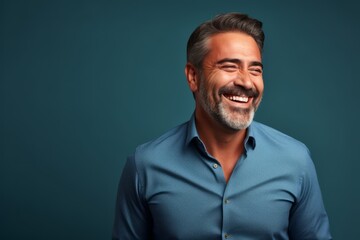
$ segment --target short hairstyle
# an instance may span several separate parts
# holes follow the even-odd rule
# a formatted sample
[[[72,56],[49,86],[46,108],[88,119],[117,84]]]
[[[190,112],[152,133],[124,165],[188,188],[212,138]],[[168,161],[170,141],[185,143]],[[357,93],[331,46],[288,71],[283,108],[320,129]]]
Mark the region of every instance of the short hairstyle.
[[[218,15],[214,18],[203,23],[195,29],[189,38],[187,44],[187,61],[193,64],[199,71],[202,67],[202,63],[204,58],[207,54],[209,50],[207,46],[208,39],[212,36],[219,33],[230,32],[242,32],[251,36],[256,42],[261,52],[262,52],[264,43],[265,35],[262,29],[262,22],[256,19],[250,18],[248,15],[239,13],[227,13]]]

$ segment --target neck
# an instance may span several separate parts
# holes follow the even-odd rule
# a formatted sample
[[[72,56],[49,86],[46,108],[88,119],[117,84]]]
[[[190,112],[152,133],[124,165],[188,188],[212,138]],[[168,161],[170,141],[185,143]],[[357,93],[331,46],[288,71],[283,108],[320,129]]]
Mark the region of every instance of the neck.
[[[208,115],[201,111],[196,111],[195,114],[196,125],[200,138],[203,142],[209,154],[211,154],[221,165],[226,183],[229,179],[237,162],[242,154],[244,150],[244,141],[246,134],[247,129],[238,130],[234,130],[227,127],[217,121]]]
[[[244,138],[245,140],[247,129],[237,130],[231,129],[218,122],[218,121],[210,117],[206,114],[202,114],[200,111],[196,111],[196,122],[197,130],[201,139],[205,145],[207,151],[221,163],[223,164],[227,162],[235,159],[237,161],[243,152],[244,144]]]

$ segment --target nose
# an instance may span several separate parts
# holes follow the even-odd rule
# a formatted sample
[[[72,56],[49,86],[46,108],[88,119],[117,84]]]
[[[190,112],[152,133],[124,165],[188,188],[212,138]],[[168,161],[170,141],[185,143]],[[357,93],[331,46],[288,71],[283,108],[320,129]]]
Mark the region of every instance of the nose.
[[[249,73],[245,71],[239,71],[234,81],[234,84],[238,86],[241,86],[246,89],[252,89],[253,87],[253,83],[252,81]]]

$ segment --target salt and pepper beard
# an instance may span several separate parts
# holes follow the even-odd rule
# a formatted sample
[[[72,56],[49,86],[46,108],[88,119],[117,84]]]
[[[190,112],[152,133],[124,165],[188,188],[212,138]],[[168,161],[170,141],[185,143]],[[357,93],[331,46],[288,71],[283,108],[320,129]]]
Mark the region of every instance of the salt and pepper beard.
[[[204,83],[206,80],[202,74],[201,75],[199,87],[199,100],[201,105],[206,112],[208,114],[223,125],[228,128],[236,131],[246,129],[252,122],[258,105],[253,104],[250,108],[246,109],[242,108],[238,108],[229,106],[225,106],[221,99],[219,101],[215,97],[213,104],[211,101]],[[253,100],[255,101],[259,95],[256,91],[256,95]]]

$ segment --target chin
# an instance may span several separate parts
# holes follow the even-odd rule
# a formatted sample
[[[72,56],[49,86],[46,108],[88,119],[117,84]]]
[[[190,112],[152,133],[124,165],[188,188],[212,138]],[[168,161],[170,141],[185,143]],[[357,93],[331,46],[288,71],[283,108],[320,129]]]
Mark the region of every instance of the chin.
[[[235,113],[229,113],[223,109],[220,109],[219,116],[221,123],[232,130],[242,130],[248,128],[252,122],[254,117],[254,113],[255,113],[254,109],[248,110],[243,110],[243,109]]]

